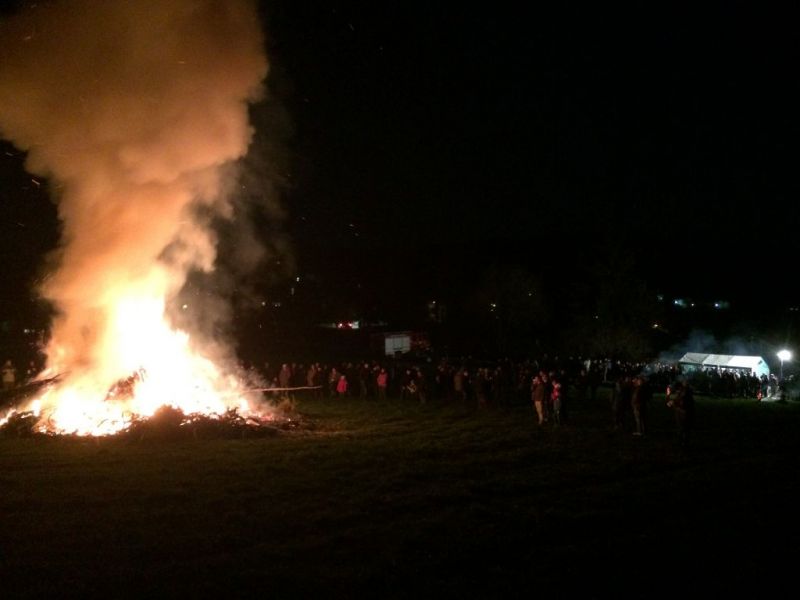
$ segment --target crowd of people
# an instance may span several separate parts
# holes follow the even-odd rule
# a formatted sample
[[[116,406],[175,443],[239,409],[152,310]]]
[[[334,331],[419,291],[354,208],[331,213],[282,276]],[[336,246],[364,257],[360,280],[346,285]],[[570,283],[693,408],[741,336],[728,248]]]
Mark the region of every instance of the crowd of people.
[[[630,362],[545,356],[541,358],[521,361],[504,360],[484,362],[466,358],[443,360],[436,363],[428,359],[413,361],[397,359],[346,362],[337,364],[315,363],[286,363],[274,368],[265,363],[261,371],[268,381],[267,388],[277,391],[307,390],[310,395],[319,398],[358,397],[366,400],[392,398],[423,403],[433,400],[467,403],[480,407],[527,403],[532,404],[539,425],[552,424],[557,426],[564,422],[571,401],[596,401],[600,385],[610,389],[611,423],[615,430],[625,430],[624,423],[631,423],[634,436],[645,436],[647,431],[648,412],[654,393],[665,393],[667,405],[673,410],[680,439],[686,440],[694,419],[694,397],[696,393],[728,398],[773,399],[784,393],[788,382],[779,380],[775,375],[758,377],[754,374],[732,369],[683,370],[680,364],[669,362]]]
[[[384,400],[391,398],[424,404],[431,400],[469,404],[482,408],[492,406],[529,403],[534,407],[538,425],[562,425],[571,401],[595,401],[601,385],[610,388],[611,418],[614,429],[623,429],[623,422],[632,422],[634,436],[646,435],[648,407],[655,391],[665,393],[668,406],[674,409],[679,432],[684,438],[690,430],[694,412],[694,394],[761,399],[774,397],[785,392],[787,384],[773,375],[758,377],[754,374],[736,370],[714,369],[683,371],[678,363],[666,362],[629,362],[570,357],[566,359],[544,355],[540,358],[517,361],[506,359],[488,362],[467,357],[434,361],[430,358],[349,361],[333,364],[319,362],[270,364],[249,367],[253,380],[262,382],[263,391],[293,395],[299,393],[316,398],[356,397],[366,400]],[[22,375],[9,358],[2,365],[3,390],[9,390],[36,377],[38,370],[32,360]]]
[[[429,359],[417,360],[398,359],[355,361],[336,363],[287,363],[273,366],[268,363],[256,369],[267,380],[266,389],[315,388],[314,396],[375,398],[391,396],[425,402],[430,399],[474,401],[480,405],[509,403],[526,398],[536,380],[553,387],[553,380],[566,394],[568,386],[575,397],[595,399],[599,386],[638,385],[645,382],[648,388],[663,392],[677,380],[687,381],[698,394],[720,397],[762,399],[775,396],[791,382],[779,380],[774,374],[758,376],[741,370],[721,369],[684,370],[679,364],[670,362],[631,362],[575,358],[545,357],[520,361],[507,359],[488,362],[470,358],[442,359],[437,364]]]
[[[285,363],[274,367],[267,363],[258,369],[267,381],[266,390],[297,390],[308,389],[311,395],[318,397],[358,397],[366,399],[391,397],[425,403],[432,399],[468,402],[473,401],[479,406],[507,404],[527,397],[534,376],[543,374],[551,387],[565,388],[567,381],[572,379],[573,362],[554,360],[547,363],[536,360],[517,362],[506,360],[487,362],[468,359],[442,360],[435,364],[428,360],[410,361],[401,359],[354,361],[335,364],[319,363]],[[585,366],[582,375],[587,393],[591,387],[593,396],[602,382],[602,373],[596,369],[589,371]]]

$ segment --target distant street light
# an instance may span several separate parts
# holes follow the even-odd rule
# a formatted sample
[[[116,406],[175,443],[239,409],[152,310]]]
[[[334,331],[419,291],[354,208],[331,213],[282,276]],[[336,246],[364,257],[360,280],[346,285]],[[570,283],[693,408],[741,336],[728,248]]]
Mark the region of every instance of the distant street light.
[[[781,364],[780,373],[780,379],[783,380],[783,365],[785,361],[790,361],[792,357],[792,353],[785,349],[781,349],[777,354],[777,356],[780,360],[780,366]]]

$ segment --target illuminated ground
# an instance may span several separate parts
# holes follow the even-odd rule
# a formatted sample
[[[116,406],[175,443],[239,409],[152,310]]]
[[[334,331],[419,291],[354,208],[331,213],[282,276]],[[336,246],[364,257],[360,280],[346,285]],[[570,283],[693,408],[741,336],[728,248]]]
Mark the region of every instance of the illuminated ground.
[[[569,426],[538,431],[526,406],[481,411],[457,407],[300,400],[299,409],[316,427],[257,439],[177,441],[38,439],[0,439],[0,579],[4,597],[80,595],[225,597],[254,594],[277,597],[419,596],[504,597],[548,590],[569,595],[580,588],[594,596],[645,597],[701,587],[724,591],[754,587],[763,591],[790,581],[800,530],[793,515],[797,505],[800,405],[703,400],[698,431],[689,454],[673,443],[671,415],[659,404],[654,407],[651,435],[644,440],[608,431],[606,403],[574,405]]]

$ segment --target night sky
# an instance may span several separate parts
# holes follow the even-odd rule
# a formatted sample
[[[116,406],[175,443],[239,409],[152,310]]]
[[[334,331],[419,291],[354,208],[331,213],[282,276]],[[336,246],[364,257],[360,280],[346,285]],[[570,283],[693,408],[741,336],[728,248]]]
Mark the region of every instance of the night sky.
[[[297,273],[316,273],[329,285],[346,285],[379,295],[409,287],[433,293],[456,280],[466,285],[489,263],[515,263],[547,276],[553,287],[580,276],[584,265],[622,255],[633,259],[636,274],[658,291],[740,301],[761,299],[777,308],[791,303],[798,242],[796,140],[800,127],[796,40],[791,15],[732,2],[691,9],[649,5],[634,10],[560,3],[549,7],[506,3],[483,5],[407,2],[298,3],[282,0],[261,6],[269,43],[271,101],[281,104],[290,122],[279,145],[287,181],[282,202],[288,215],[281,227],[292,242]],[[46,182],[34,182],[21,169],[22,156],[5,143],[0,154],[0,257],[6,268],[3,309],[27,297],[44,252],[56,241],[54,209],[47,199]]]
[[[790,275],[797,251],[796,173],[799,85],[795,70],[797,51],[789,15],[727,3],[688,11],[660,6],[635,11],[571,5],[532,9],[500,4],[453,9],[417,3],[339,3],[302,8],[286,2],[271,11],[272,57],[292,86],[286,101],[295,123],[293,188],[287,201],[302,255],[312,240],[329,256],[331,246],[358,244],[365,249],[387,245],[436,254],[440,246],[463,247],[471,259],[484,253],[544,269],[568,270],[610,245],[635,255],[641,272],[657,287],[684,294],[750,296],[767,281],[779,297],[792,288]]]

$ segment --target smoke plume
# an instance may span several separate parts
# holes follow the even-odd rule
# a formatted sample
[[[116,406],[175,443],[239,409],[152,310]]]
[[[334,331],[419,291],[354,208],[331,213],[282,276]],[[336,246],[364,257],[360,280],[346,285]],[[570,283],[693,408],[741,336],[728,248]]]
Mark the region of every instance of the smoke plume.
[[[41,4],[0,24],[0,134],[28,153],[26,167],[32,173],[51,179],[63,228],[61,246],[52,258],[53,270],[39,291],[58,310],[47,352],[51,368],[75,373],[90,370],[109,383],[137,366],[137,355],[124,364],[109,348],[120,335],[119,321],[131,318],[126,310],[160,312],[180,290],[192,270],[210,271],[215,267],[216,239],[209,224],[213,218],[231,216],[232,164],[246,154],[253,132],[248,120],[248,104],[259,99],[268,67],[256,7],[246,0],[67,0]]]

